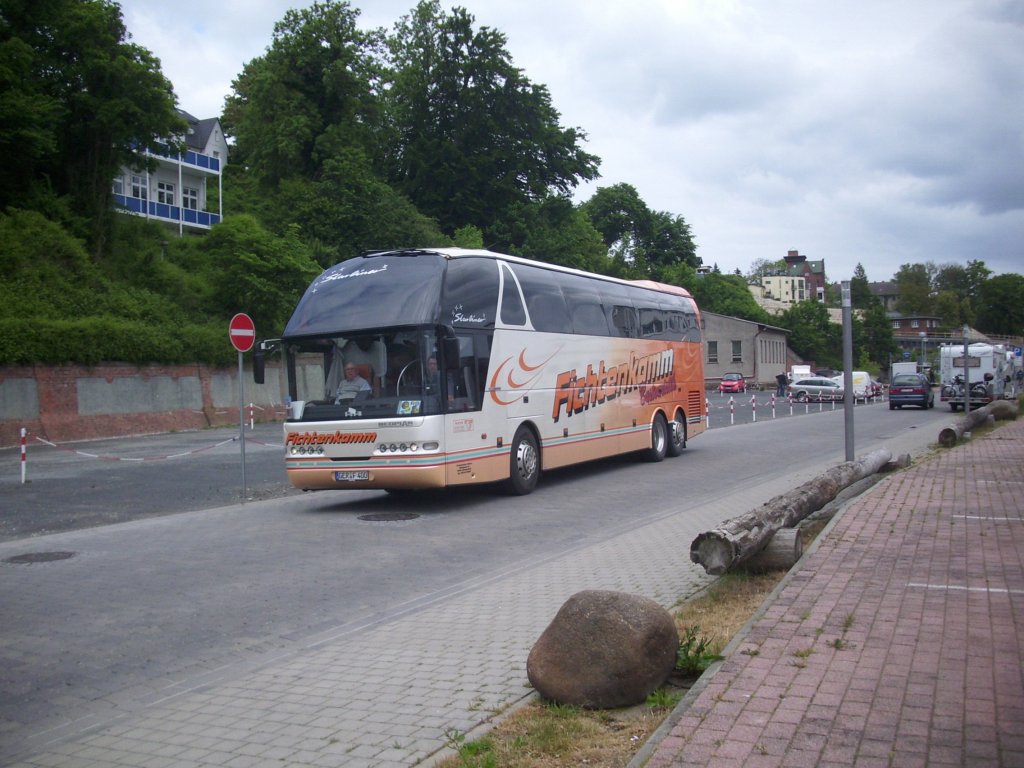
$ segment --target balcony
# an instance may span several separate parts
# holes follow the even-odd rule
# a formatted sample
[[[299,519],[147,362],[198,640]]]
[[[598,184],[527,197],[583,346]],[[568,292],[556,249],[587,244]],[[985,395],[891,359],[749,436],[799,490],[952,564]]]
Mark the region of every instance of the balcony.
[[[213,157],[190,150],[180,154],[165,143],[158,143],[159,150],[148,153],[158,158],[162,158],[175,164],[179,162],[184,165],[189,166],[195,169],[219,175],[221,168],[221,159]]]
[[[163,223],[178,225],[197,230],[208,230],[215,224],[220,222],[221,218],[218,214],[184,208],[114,193],[113,197],[115,206],[126,212],[159,221]],[[213,157],[207,159],[216,161]]]

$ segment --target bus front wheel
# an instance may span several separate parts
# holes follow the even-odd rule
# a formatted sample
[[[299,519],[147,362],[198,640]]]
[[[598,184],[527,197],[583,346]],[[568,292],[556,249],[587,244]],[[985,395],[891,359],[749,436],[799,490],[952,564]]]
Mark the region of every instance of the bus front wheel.
[[[512,445],[510,457],[510,475],[507,488],[515,495],[526,495],[530,493],[536,488],[540,473],[540,466],[539,453],[536,439],[531,430],[522,426],[516,433]]]
[[[644,455],[647,460],[653,462],[659,462],[663,460],[667,454],[669,441],[668,426],[664,414],[660,413],[655,414],[651,429],[651,447],[645,451]]]
[[[670,425],[669,438],[667,446],[667,455],[671,457],[678,457],[686,447],[687,434],[686,436],[686,424],[683,412],[677,410],[673,420]]]

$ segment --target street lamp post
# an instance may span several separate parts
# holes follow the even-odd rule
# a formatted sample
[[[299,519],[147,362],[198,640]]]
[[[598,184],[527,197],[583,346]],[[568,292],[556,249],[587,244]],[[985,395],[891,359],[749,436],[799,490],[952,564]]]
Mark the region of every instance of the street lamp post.
[[[926,342],[927,332],[922,330],[919,334],[921,339],[921,348],[920,363],[919,365],[921,374],[925,372],[926,350]]]

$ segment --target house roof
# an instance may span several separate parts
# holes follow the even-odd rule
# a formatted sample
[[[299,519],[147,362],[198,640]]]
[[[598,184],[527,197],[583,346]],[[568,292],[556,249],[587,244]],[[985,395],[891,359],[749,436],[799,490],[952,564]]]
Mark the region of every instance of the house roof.
[[[207,146],[211,134],[215,127],[219,125],[219,118],[212,118],[200,119],[183,110],[177,109],[178,113],[187,121],[188,125],[185,138],[187,145],[191,148],[202,152]]]
[[[868,288],[871,293],[876,296],[899,296],[899,291],[898,284],[894,281],[882,281],[880,282],[868,282]]]
[[[789,265],[787,272],[792,276],[802,276],[809,272],[812,274],[819,274],[823,275],[825,271],[824,264],[824,260],[809,260]]]
[[[706,312],[702,311],[703,317],[713,316],[738,322],[759,326],[760,329],[765,330],[777,331],[781,333],[788,334],[792,332],[791,330],[756,321],[752,321],[742,318],[719,314],[721,313]]]

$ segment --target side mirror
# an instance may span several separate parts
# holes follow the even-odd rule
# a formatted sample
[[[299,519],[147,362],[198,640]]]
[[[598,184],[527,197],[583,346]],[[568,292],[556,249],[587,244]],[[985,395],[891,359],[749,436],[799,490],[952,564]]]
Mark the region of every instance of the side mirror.
[[[261,343],[255,347],[253,355],[253,379],[256,384],[265,384],[265,353]]]

